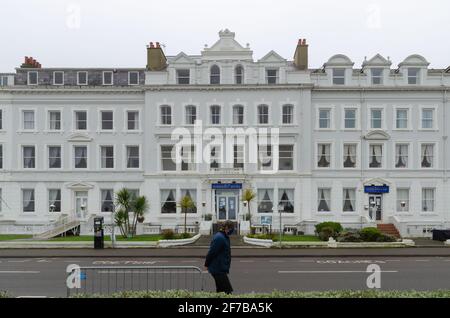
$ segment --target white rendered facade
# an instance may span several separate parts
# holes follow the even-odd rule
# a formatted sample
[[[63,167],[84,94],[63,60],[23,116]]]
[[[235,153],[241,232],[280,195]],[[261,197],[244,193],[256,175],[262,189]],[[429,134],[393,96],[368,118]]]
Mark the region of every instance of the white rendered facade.
[[[447,138],[450,76],[448,70],[429,70],[427,61],[418,55],[409,56],[396,70],[391,70],[391,62],[378,55],[363,64],[362,69],[353,69],[353,62],[343,55],[335,55],[320,69],[301,69],[272,51],[255,63],[252,51],[236,42],[233,32],[221,31],[219,41],[196,57],[181,53],[167,59],[168,67],[159,71],[141,70],[96,70],[42,69],[38,77],[53,78],[46,84],[30,85],[30,69],[17,69],[16,82],[10,73],[7,85],[0,88],[2,164],[0,175],[1,201],[0,232],[31,232],[64,214],[81,218],[87,225],[94,215],[105,216],[107,223],[111,215],[109,194],[123,187],[138,190],[150,200],[150,209],[145,218],[145,224],[159,224],[168,227],[183,223],[184,216],[176,203],[188,191],[196,203],[196,213],[188,213],[188,223],[201,222],[206,214],[212,214],[213,222],[225,218],[241,221],[248,210],[241,200],[242,189],[252,187],[258,195],[251,205],[253,223],[260,223],[271,216],[275,229],[279,225],[277,208],[281,200],[286,211],[282,215],[284,225],[299,225],[305,232],[311,232],[313,223],[330,220],[342,222],[345,227],[358,227],[380,223],[394,223],[403,236],[423,236],[432,227],[450,227],[448,172],[449,166],[446,158],[450,156]],[[193,119],[202,120],[204,128],[215,128],[223,132],[228,128],[278,128],[282,170],[274,174],[262,174],[257,164],[244,162],[211,167],[210,163],[172,164],[163,158],[175,141],[170,139],[173,129],[182,127],[194,132]],[[85,71],[102,79],[87,85],[69,84],[72,76]],[[389,192],[382,194],[365,193],[364,186],[389,186]],[[50,147],[61,147],[61,168],[54,159],[50,160]],[[58,188],[60,192],[60,212],[50,212],[50,205],[55,202]],[[238,185],[232,189],[212,189],[221,185]],[[54,72],[64,72],[62,86]],[[249,141],[247,136],[244,151],[248,157]],[[379,201],[379,206],[371,207],[368,200]],[[109,84],[106,72],[112,72],[113,81]],[[80,214],[80,202],[85,202],[86,209]],[[225,154],[233,149],[215,149]],[[60,112],[60,126],[56,114],[50,112]],[[75,112],[88,112],[86,117]]]

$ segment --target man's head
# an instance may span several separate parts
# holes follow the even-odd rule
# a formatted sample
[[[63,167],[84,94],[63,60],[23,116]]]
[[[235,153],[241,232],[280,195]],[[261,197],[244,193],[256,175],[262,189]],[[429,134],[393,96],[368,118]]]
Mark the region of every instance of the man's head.
[[[221,222],[220,230],[226,233],[227,234],[231,234],[234,230],[234,223],[232,221],[228,220],[222,223]]]

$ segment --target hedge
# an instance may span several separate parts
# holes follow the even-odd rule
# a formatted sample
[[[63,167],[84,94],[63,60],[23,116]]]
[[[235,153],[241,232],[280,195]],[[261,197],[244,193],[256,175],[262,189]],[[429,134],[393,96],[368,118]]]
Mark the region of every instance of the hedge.
[[[293,291],[288,292],[276,290],[270,293],[252,293],[232,295],[227,295],[222,293],[202,292],[192,292],[180,290],[174,290],[170,291],[157,291],[123,292],[117,293],[110,295],[100,295],[96,294],[92,295],[74,295],[73,298],[450,298],[450,290],[424,291],[406,290],[408,291],[392,291],[370,290],[353,290],[331,291],[313,291],[309,292]]]

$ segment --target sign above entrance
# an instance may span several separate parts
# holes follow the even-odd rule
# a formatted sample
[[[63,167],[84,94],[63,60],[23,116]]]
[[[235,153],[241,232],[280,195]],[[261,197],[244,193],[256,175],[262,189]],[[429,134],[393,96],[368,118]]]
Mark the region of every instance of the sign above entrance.
[[[224,190],[237,189],[242,189],[242,184],[238,183],[214,183],[216,184],[212,184],[212,189]]]
[[[364,191],[365,193],[378,194],[385,193],[389,193],[389,186],[385,185],[381,185],[383,186],[364,186]]]

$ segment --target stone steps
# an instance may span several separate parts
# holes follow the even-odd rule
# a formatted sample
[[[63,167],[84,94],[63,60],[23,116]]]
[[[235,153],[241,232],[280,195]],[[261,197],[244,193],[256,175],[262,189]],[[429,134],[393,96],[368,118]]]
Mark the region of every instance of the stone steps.
[[[394,224],[377,224],[377,228],[383,233],[389,235],[391,235],[397,238],[400,238],[400,234]]]

